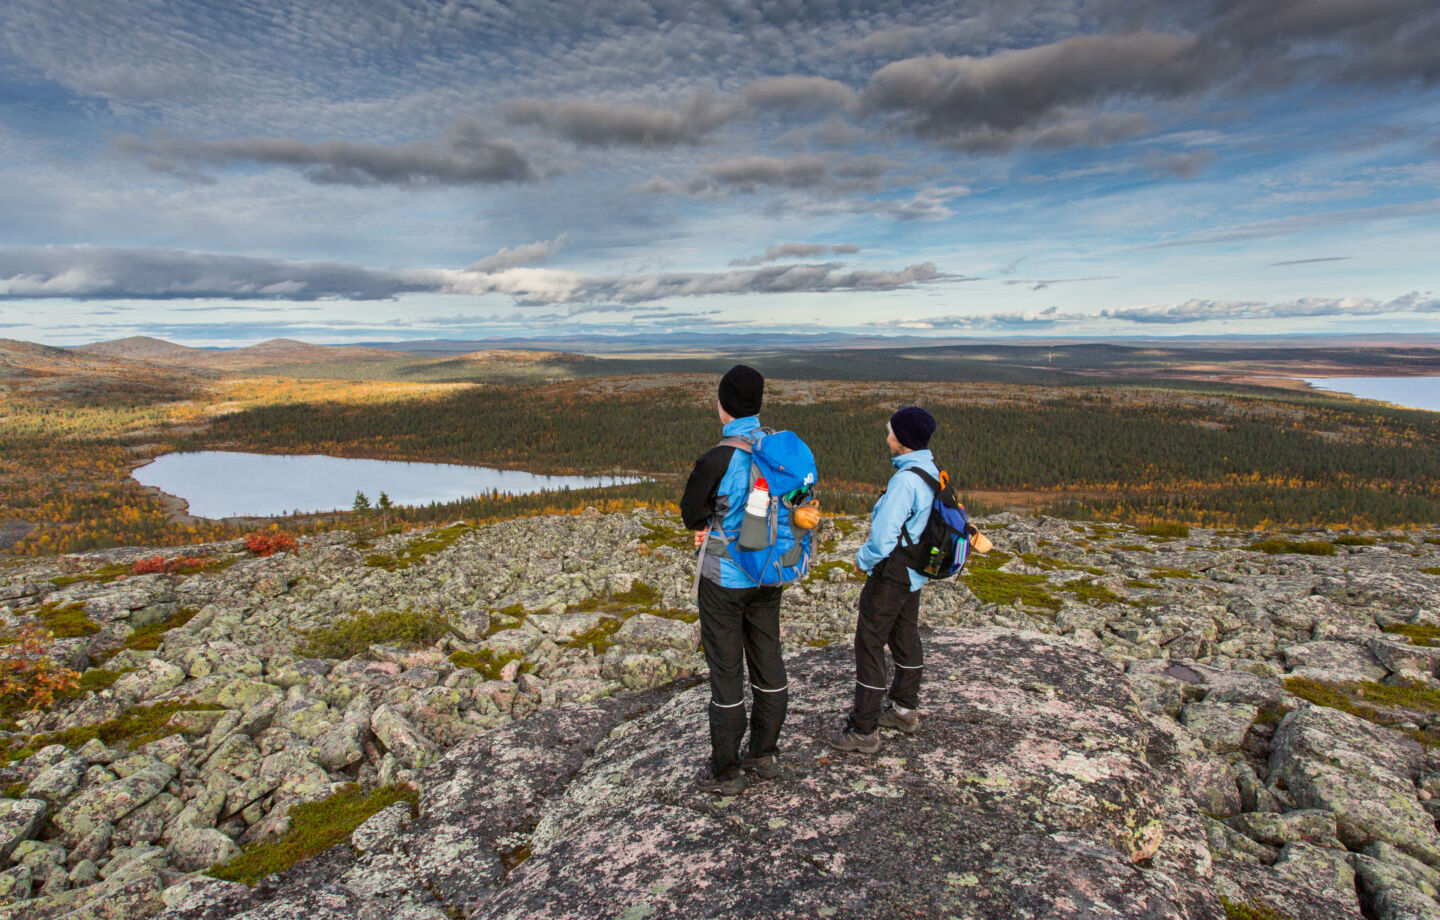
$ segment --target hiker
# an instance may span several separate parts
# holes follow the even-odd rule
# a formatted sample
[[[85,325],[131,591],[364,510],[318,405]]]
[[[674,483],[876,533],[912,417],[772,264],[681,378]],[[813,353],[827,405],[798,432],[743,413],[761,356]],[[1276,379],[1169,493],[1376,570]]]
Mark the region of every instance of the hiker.
[[[702,644],[710,675],[711,697],[708,714],[712,749],[710,761],[697,780],[701,790],[727,795],[739,794],[746,786],[745,770],[765,779],[779,776],[778,739],[788,710],[787,678],[781,654],[779,617],[783,585],[808,570],[810,538],[797,519],[792,530],[792,513],[808,500],[815,478],[813,457],[803,442],[789,432],[768,432],[757,419],[763,400],[764,379],[758,371],[740,364],[726,372],[719,384],[717,405],[724,441],[698,458],[680,501],[684,525],[695,532],[698,550],[697,595]],[[752,692],[748,752],[739,751],[746,726],[743,665],[747,668]],[[780,466],[767,463],[773,457],[785,461]]]
[[[870,535],[856,555],[855,570],[868,576],[861,593],[855,638],[856,680],[853,705],[842,728],[829,739],[834,749],[871,754],[878,752],[881,743],[878,726],[913,733],[919,729],[919,691],[922,679],[923,655],[918,629],[920,591],[929,579],[907,564],[905,550],[918,544],[929,520],[937,488],[941,475],[927,446],[937,426],[932,414],[914,405],[895,412],[887,426],[887,439],[896,471],[873,509]],[[888,644],[896,670],[887,692],[885,651]],[[913,471],[921,471],[931,479],[927,480]]]

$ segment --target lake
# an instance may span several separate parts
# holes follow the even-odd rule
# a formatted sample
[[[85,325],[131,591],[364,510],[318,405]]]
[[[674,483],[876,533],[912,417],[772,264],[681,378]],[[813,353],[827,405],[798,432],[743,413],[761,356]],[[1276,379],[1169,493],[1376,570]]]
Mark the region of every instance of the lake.
[[[1318,389],[1347,393],[1361,398],[1378,400],[1410,408],[1440,411],[1440,376],[1419,376],[1415,377],[1352,377],[1302,378]]]
[[[357,491],[363,491],[373,504],[383,489],[395,505],[423,505],[434,501],[445,502],[493,492],[517,494],[619,485],[640,481],[633,477],[547,476],[518,471],[452,464],[366,460],[314,455],[277,455],[221,451],[169,453],[134,471],[135,480],[188,501],[190,514],[207,518],[286,515],[296,510],[306,513],[351,509]]]

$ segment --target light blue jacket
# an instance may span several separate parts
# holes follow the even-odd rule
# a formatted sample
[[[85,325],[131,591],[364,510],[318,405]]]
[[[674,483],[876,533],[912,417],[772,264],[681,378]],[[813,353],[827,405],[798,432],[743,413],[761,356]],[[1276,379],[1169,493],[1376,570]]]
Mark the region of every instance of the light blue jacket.
[[[738,535],[749,491],[751,458],[749,454],[736,449],[730,461],[728,469],[718,487],[716,513],[727,533],[734,537]],[[723,554],[724,544],[722,538],[712,529],[711,540],[715,541],[707,551],[701,574],[723,587],[744,588],[755,586],[755,582],[733,561]],[[750,416],[735,419],[722,428],[723,438],[744,436],[761,427],[758,417]]]
[[[897,547],[902,526],[912,541],[918,540],[928,522],[935,494],[926,482],[915,474],[905,472],[908,468],[917,466],[938,480],[939,472],[930,450],[917,450],[892,458],[892,463],[897,469],[888,484],[886,491],[874,505],[869,538],[856,554],[856,564],[868,574]],[[912,592],[920,590],[929,580],[914,570],[907,568]]]

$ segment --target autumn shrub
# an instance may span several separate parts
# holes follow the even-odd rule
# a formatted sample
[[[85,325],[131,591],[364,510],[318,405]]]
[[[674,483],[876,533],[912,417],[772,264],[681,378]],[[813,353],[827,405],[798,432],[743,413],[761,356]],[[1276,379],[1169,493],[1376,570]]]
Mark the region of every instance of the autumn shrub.
[[[19,632],[12,643],[0,646],[0,715],[9,718],[23,711],[46,708],[54,704],[57,695],[74,688],[77,684],[79,675],[74,671],[56,662],[45,653],[53,638],[49,631],[27,626]]]
[[[162,555],[158,555],[137,561],[131,568],[130,574],[134,575],[153,574],[173,574],[183,569],[195,569],[204,567],[211,561],[201,557],[180,556],[168,558]]]
[[[293,535],[285,531],[277,531],[269,533],[258,531],[247,534],[244,538],[247,549],[256,556],[268,556],[278,552],[292,552],[298,549],[298,542]]]
[[[407,611],[358,611],[338,619],[329,625],[300,632],[301,643],[297,650],[302,656],[337,659],[347,659],[364,653],[372,644],[400,646],[410,648],[424,648],[438,642],[451,627],[449,614],[431,610],[411,610]]]

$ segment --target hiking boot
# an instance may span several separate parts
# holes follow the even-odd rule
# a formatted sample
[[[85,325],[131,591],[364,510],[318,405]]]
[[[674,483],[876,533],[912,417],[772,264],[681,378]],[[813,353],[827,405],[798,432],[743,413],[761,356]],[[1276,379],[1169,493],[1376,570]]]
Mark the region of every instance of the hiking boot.
[[[877,753],[881,746],[881,742],[878,729],[870,734],[862,734],[848,726],[831,735],[828,740],[831,747],[844,752],[855,752],[869,754]]]
[[[880,727],[895,729],[908,734],[916,732],[920,725],[920,717],[917,711],[898,706],[886,707],[879,717],[878,723]]]
[[[738,771],[731,777],[722,779],[715,777],[711,768],[707,766],[701,770],[696,779],[697,787],[704,792],[708,792],[724,796],[734,796],[740,794],[746,788],[747,782],[742,772]]]
[[[747,757],[742,759],[741,766],[743,770],[753,772],[759,779],[773,779],[781,775],[781,770],[777,755],[773,754]]]

